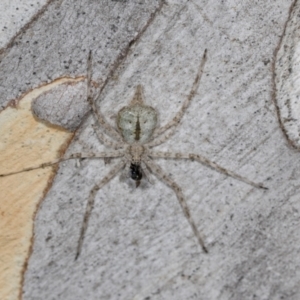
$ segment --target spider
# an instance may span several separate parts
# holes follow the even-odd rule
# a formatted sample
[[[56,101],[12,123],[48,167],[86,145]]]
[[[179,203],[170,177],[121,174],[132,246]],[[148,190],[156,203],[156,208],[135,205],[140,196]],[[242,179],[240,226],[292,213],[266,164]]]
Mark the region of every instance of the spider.
[[[143,97],[143,89],[141,85],[136,86],[135,94],[129,105],[124,107],[118,112],[117,119],[117,129],[110,125],[106,120],[96,105],[96,103],[99,98],[100,94],[95,99],[92,95],[91,83],[92,73],[92,52],[89,53],[87,68],[87,99],[90,104],[93,113],[100,127],[93,125],[95,131],[100,141],[111,150],[98,153],[75,153],[57,160],[34,167],[28,168],[18,172],[0,175],[1,176],[6,176],[18,173],[51,166],[60,162],[71,159],[82,158],[122,158],[119,162],[103,179],[92,188],[87,203],[77,247],[75,260],[79,257],[82,247],[86,230],[88,225],[90,215],[94,206],[96,193],[122,170],[126,168],[131,179],[135,182],[137,188],[139,185],[144,175],[151,183],[150,176],[150,172],[172,189],[175,193],[184,214],[199,244],[205,253],[209,252],[196,226],[179,185],[164,172],[161,167],[154,162],[154,158],[177,159],[183,159],[196,161],[209,167],[221,173],[225,174],[252,186],[256,188],[266,189],[262,184],[253,182],[233,172],[228,170],[198,154],[173,152],[166,152],[151,150],[156,146],[160,145],[170,138],[174,133],[184,114],[196,92],[200,83],[207,57],[207,50],[205,50],[196,76],[189,94],[181,108],[173,118],[165,125],[161,127],[157,127],[158,114],[154,108],[145,104]]]

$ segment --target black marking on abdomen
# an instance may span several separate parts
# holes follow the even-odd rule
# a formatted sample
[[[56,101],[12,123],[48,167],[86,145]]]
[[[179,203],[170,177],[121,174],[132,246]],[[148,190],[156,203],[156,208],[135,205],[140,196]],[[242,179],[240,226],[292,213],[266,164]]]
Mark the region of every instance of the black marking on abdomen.
[[[139,120],[139,116],[137,116],[137,121],[135,131],[135,140],[138,141],[139,141],[140,137],[141,129]]]

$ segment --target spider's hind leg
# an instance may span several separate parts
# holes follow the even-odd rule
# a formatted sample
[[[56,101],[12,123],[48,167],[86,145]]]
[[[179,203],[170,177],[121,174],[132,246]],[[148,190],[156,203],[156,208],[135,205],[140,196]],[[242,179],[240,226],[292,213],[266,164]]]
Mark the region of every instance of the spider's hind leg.
[[[96,98],[96,100],[94,100],[91,84],[92,72],[92,52],[90,51],[89,53],[87,67],[87,99],[98,122],[106,133],[116,141],[119,143],[122,143],[122,139],[119,133],[106,121],[104,117],[100,111],[96,106],[96,101],[100,98],[101,92],[100,93]]]
[[[94,123],[93,125],[92,123],[92,127],[97,136],[98,140],[106,146],[113,149],[118,149],[123,148],[123,147],[122,143],[116,142],[114,140],[110,139],[106,136],[105,135],[100,129],[98,123]]]
[[[159,145],[155,142],[155,138],[164,133],[164,132],[172,127],[176,127],[180,122],[191,101],[194,97],[199,86],[203,72],[204,67],[207,59],[207,49],[205,49],[205,50],[202,57],[201,62],[199,67],[190,92],[188,96],[184,102],[181,108],[177,113],[173,119],[165,125],[159,128],[154,132],[153,139],[153,143],[155,143],[155,145]],[[169,135],[164,139],[163,139],[158,143],[160,144],[162,143],[170,137],[171,136]],[[150,141],[149,147],[154,146]],[[173,130],[171,134],[171,135],[174,134],[175,130]]]

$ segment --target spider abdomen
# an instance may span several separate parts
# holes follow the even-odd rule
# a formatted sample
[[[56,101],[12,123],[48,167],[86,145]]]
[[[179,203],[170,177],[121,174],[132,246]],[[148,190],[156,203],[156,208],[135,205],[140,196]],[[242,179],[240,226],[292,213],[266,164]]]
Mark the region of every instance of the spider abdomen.
[[[139,104],[131,106],[127,106],[120,110],[118,114],[117,125],[125,141],[129,144],[143,144],[149,141],[157,124],[157,114],[153,107]]]

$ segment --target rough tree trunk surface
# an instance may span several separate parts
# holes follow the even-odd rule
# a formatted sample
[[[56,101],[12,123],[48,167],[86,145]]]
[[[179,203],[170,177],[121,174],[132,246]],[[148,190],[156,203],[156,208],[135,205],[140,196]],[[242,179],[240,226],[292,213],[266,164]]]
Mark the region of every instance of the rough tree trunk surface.
[[[106,149],[97,139],[92,126],[95,121],[90,112],[86,99],[87,53],[93,52],[93,89],[102,91],[98,105],[107,121],[115,127],[117,112],[129,103],[138,84],[143,84],[145,101],[159,113],[159,125],[165,125],[179,111],[192,86],[203,52],[207,48],[207,59],[200,85],[174,135],[165,143],[157,147],[158,150],[200,154],[224,167],[265,186],[268,190],[256,188],[193,161],[160,159],[156,162],[180,185],[197,227],[201,233],[209,253],[203,253],[184,215],[174,192],[153,176],[154,185],[145,180],[137,190],[121,172],[97,193],[80,256],[75,260],[76,249],[86,205],[91,189],[117,164],[117,158],[109,161],[87,159],[80,161],[72,160],[62,163],[58,167],[39,169],[0,178],[0,299],[102,299],[216,299],[220,300],[277,299],[300,300],[300,164],[298,120],[299,82],[299,27],[300,3],[294,0],[254,1],[219,1],[197,0],[190,1],[86,0],[49,0],[22,7],[0,3],[2,23],[0,75],[1,112],[0,117],[0,174],[23,170],[74,152],[99,151]]]

